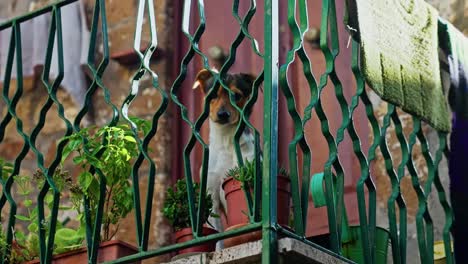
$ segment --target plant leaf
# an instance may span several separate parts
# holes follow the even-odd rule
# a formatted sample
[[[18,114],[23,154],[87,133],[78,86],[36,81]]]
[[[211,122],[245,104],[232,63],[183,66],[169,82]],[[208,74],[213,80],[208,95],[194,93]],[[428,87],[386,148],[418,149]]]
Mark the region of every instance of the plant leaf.
[[[84,191],[87,192],[94,178],[92,174],[89,172],[84,172],[80,174],[79,177],[78,182],[79,180],[79,184]]]
[[[134,137],[130,136],[124,136],[124,140],[128,141],[129,142],[136,143],[136,141]]]
[[[73,158],[74,165],[75,164],[79,164],[83,162],[86,158],[85,156],[77,156]]]
[[[32,206],[33,201],[31,199],[28,199],[24,200],[23,204],[25,207],[29,207]]]
[[[22,221],[30,221],[30,218],[22,215],[15,215],[16,218]]]
[[[28,225],[28,230],[33,233],[39,232],[38,231],[38,227],[37,223],[30,223],[32,224]]]

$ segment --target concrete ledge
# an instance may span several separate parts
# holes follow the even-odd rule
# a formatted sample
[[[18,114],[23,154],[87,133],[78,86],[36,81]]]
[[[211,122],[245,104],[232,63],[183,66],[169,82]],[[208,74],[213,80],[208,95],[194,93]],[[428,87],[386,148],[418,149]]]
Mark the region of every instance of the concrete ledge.
[[[234,264],[254,264],[261,263],[262,246],[261,241],[256,241],[224,249],[221,251],[185,256],[179,256],[167,264],[213,264],[217,263]],[[278,241],[279,263],[321,264],[322,263],[328,264],[349,263],[327,253],[294,239],[288,238],[283,238]]]

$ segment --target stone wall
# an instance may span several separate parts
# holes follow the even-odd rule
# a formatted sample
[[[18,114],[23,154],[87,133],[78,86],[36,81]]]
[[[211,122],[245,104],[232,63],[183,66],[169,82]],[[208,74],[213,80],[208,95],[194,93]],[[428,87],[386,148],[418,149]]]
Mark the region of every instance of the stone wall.
[[[427,0],[427,2],[437,9],[442,17],[446,19],[452,23],[466,35],[468,35],[468,2],[464,0]]]
[[[150,144],[151,156],[157,165],[157,171],[153,204],[153,220],[151,226],[150,247],[155,248],[170,242],[171,230],[165,223],[160,211],[166,187],[170,183],[171,143],[169,135],[170,129],[170,111],[160,119],[157,134]],[[108,0],[106,4],[109,39],[111,57],[127,55],[132,53],[138,1],[132,1]],[[172,1],[158,0],[155,5],[158,41],[158,49],[151,64],[152,70],[158,74],[160,87],[167,91],[172,83],[171,77],[173,66],[171,55],[175,46],[171,37],[174,25]],[[17,114],[23,121],[24,131],[30,133],[37,120],[39,111],[47,97],[47,93],[37,77],[26,77],[24,84],[24,91],[17,109]],[[119,108],[124,99],[128,94],[131,86],[130,82],[137,68],[137,63],[133,62],[124,64],[115,59],[111,59],[103,77],[103,83],[111,91],[111,101]],[[58,116],[55,106],[47,116],[46,124],[37,141],[38,149],[45,154],[46,166],[55,156],[57,141],[63,136],[65,129],[65,124]],[[138,96],[130,108],[130,115],[150,120],[162,100],[147,77],[142,79]],[[38,0],[1,0],[0,5],[0,18],[7,19],[35,10],[47,4],[56,1]],[[103,92],[99,91],[93,98],[93,106],[82,124],[89,125],[104,125],[109,122],[112,115],[111,108],[105,104]],[[5,160],[14,161],[23,146],[23,140],[16,130],[16,125],[13,121],[8,125],[5,138],[0,145],[2,151],[1,155]],[[131,213],[120,226],[119,232],[116,237],[131,243],[136,244],[135,226],[133,213]],[[72,121],[79,109],[71,96],[64,89],[59,89],[57,96],[64,106],[66,116]],[[37,167],[36,163],[37,157],[30,151],[22,164],[22,174],[28,174],[34,172]],[[139,173],[140,177],[141,201],[145,203],[148,176],[147,164],[141,168]],[[90,27],[95,0],[85,0],[88,25]],[[146,18],[144,26],[142,42],[142,48],[150,41],[149,28]],[[77,171],[71,164],[67,164],[67,169],[76,175]],[[6,107],[0,103],[2,115],[6,114]],[[16,90],[16,82],[13,81],[10,94]]]

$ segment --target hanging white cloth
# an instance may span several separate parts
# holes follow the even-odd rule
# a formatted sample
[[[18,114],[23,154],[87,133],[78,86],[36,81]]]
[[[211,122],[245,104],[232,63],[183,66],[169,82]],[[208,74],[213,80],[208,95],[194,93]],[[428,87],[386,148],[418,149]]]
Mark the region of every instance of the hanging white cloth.
[[[70,94],[75,102],[81,107],[84,102],[84,97],[87,87],[85,75],[82,69],[82,65],[86,65],[89,45],[89,32],[86,25],[86,19],[83,1],[80,1],[70,4],[61,8],[64,69],[64,78],[61,84],[64,89]],[[51,16],[46,14],[28,21],[21,23],[22,55],[23,77],[34,76],[34,66],[44,65],[51,22]],[[0,81],[3,82],[5,74],[9,46],[11,35],[11,29],[0,31]],[[58,75],[57,46],[57,41],[54,42],[54,50],[49,77],[54,80]],[[16,60],[13,65],[12,74],[12,78],[16,78]]]

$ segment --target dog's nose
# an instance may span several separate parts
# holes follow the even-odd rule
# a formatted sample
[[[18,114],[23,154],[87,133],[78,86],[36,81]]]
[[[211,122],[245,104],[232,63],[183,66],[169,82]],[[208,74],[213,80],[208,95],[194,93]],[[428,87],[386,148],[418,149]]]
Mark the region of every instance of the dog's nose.
[[[220,121],[223,122],[227,122],[230,117],[231,113],[223,109],[217,112],[217,116]]]

